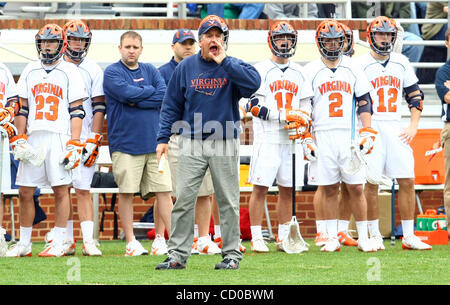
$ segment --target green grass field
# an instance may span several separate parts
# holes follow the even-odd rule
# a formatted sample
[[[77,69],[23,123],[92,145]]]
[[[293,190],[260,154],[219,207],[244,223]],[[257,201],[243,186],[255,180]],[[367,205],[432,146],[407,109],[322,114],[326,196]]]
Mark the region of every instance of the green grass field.
[[[77,243],[77,254],[73,257],[51,258],[40,258],[36,255],[43,249],[43,243],[33,243],[33,258],[0,258],[0,285],[49,284],[128,285],[303,285],[340,285],[344,284],[363,285],[404,285],[408,284],[429,285],[450,285],[450,245],[433,247],[432,251],[407,251],[401,249],[401,241],[397,240],[396,244],[393,248],[389,241],[385,241],[386,250],[374,253],[361,253],[354,247],[342,247],[339,253],[321,253],[311,240],[306,240],[311,246],[309,252],[298,254],[289,254],[276,252],[275,243],[268,244],[271,251],[268,255],[251,253],[249,241],[243,243],[248,248],[239,270],[214,270],[214,265],[221,260],[221,256],[191,256],[185,270],[156,271],[155,266],[166,258],[153,256],[131,257],[124,257],[125,241],[105,241],[101,243],[102,257],[83,257],[81,253],[81,243]],[[152,241],[142,241],[143,246],[149,249]]]

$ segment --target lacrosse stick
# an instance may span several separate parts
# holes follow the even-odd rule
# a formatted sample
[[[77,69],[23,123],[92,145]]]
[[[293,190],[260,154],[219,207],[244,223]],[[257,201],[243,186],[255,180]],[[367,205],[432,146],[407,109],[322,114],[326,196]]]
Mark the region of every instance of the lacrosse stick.
[[[290,254],[293,253],[300,253],[308,250],[308,245],[303,239],[300,233],[299,225],[296,216],[296,202],[295,198],[296,188],[296,179],[295,174],[296,170],[295,161],[295,154],[296,144],[295,139],[292,142],[292,217],[291,221],[289,225],[289,233],[287,237],[283,240],[282,245],[285,252]]]
[[[375,171],[371,169],[369,165],[361,154],[360,151],[357,151],[357,157],[360,158],[361,162],[363,165],[365,169],[366,178],[367,182],[371,183],[371,184],[389,187],[392,185],[392,180],[386,176],[381,174],[382,175],[378,175]]]
[[[392,179],[391,198],[391,246],[395,246],[395,204],[395,179]]]
[[[361,157],[358,156],[359,151],[359,147],[360,146],[355,143],[355,136],[356,130],[355,132],[356,103],[355,99],[353,96],[352,107],[352,114],[351,137],[351,155],[350,159],[348,159],[344,165],[343,170],[346,174],[353,175],[357,173],[362,167],[363,165],[361,161]]]

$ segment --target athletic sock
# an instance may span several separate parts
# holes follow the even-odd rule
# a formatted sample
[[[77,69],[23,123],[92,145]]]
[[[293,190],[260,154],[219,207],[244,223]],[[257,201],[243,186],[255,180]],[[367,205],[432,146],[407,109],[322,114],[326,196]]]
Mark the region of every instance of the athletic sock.
[[[356,224],[358,235],[358,239],[368,239],[368,230],[367,221],[357,221]]]
[[[370,237],[378,236],[382,235],[381,234],[379,230],[379,219],[374,219],[376,220],[368,220],[367,223],[369,233]]]
[[[220,237],[221,237],[221,229],[220,225],[214,225],[214,239],[216,239]]]
[[[403,232],[403,236],[406,237],[413,235],[414,235],[414,220],[401,220],[402,228]]]
[[[252,237],[253,240],[260,239],[262,239],[262,226],[250,226]]]
[[[72,241],[74,239],[73,236],[73,220],[68,220],[67,223],[65,232],[66,230],[65,234],[65,238]]]
[[[83,242],[91,241],[93,238],[93,234],[94,222],[92,221],[84,221],[80,223],[81,230],[82,232]]]
[[[198,224],[194,224],[194,238],[198,238],[199,237]]]
[[[349,221],[345,220],[340,220],[339,218],[338,223],[338,232],[348,232],[349,225]]]
[[[289,232],[289,224],[279,224],[278,227],[278,237],[281,242],[283,240],[288,236]]]
[[[330,220],[326,220],[326,227],[329,239],[330,238],[336,238],[337,240],[337,219],[334,219]]]
[[[317,233],[327,233],[326,226],[326,220],[316,220],[316,227]]]
[[[32,231],[32,227],[22,227],[21,225],[20,230],[20,243],[26,245],[30,244],[31,240]]]

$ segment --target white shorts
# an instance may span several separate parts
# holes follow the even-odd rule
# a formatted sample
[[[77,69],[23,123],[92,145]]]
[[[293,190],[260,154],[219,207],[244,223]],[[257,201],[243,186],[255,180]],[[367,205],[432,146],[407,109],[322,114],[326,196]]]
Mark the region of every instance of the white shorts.
[[[366,160],[370,165],[372,170],[376,171],[379,174],[383,174],[391,178],[415,178],[414,167],[414,158],[413,151],[410,145],[405,143],[400,140],[399,135],[403,129],[400,122],[394,121],[380,121],[372,120],[372,126],[378,133],[373,150],[370,154],[366,156]]]
[[[351,156],[351,135],[350,130],[344,129],[336,129],[332,130],[316,131],[314,134],[317,147],[317,160],[310,163],[308,177],[308,184],[315,185],[332,185],[342,181],[348,184],[362,184],[366,182],[365,173],[364,169],[362,169],[354,175],[349,175],[343,172],[344,165]]]
[[[253,151],[250,163],[249,177],[248,179],[251,184],[269,187],[273,185],[274,181],[279,185],[283,187],[292,187],[292,144],[257,143],[253,145]],[[296,144],[296,186],[299,187],[304,185],[304,168],[305,164],[302,145],[300,144]]]
[[[91,185],[94,173],[95,173],[95,165],[91,167],[87,167],[80,163],[80,165],[72,171],[72,180],[73,180],[72,184],[74,188],[82,190],[89,190],[91,189]]]
[[[46,188],[63,185],[68,185],[72,183],[71,171],[67,171],[59,162],[60,158],[65,150],[66,142],[70,140],[70,136],[62,134],[45,131],[35,131],[28,136],[28,143],[34,147],[41,147],[46,149],[47,153],[43,164],[39,167],[35,167],[28,163],[20,162],[17,174],[16,184],[20,186],[35,187]]]

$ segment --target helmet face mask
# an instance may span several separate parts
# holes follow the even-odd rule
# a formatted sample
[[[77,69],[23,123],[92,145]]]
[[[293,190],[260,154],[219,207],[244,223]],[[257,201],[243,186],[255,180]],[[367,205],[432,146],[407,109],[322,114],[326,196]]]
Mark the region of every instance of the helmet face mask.
[[[369,24],[367,32],[368,38],[369,43],[372,50],[376,53],[380,55],[387,55],[392,52],[393,48],[397,35],[397,29],[396,24],[394,20],[384,16],[381,16],[376,18]],[[389,39],[384,39],[383,36],[388,37],[392,37]],[[384,35],[380,35],[376,33],[386,34]]]
[[[298,36],[297,31],[288,23],[283,21],[274,24],[269,32],[268,41],[269,47],[274,55],[278,57],[285,58],[289,58],[293,56],[296,51],[297,37]]]
[[[86,24],[81,21],[77,20],[72,20],[67,23],[64,27],[64,32],[67,38],[68,45],[65,54],[73,60],[78,61],[84,58],[87,54],[91,41],[92,34],[89,28]]]
[[[64,33],[61,27],[55,24],[48,24],[42,27],[38,33],[35,37],[35,42],[36,48],[38,52],[39,58],[43,63],[48,65],[52,64],[58,60],[62,55],[65,51],[67,44]],[[54,47],[51,46],[54,44]]]
[[[353,33],[351,29],[346,25],[342,23],[341,24],[342,28],[343,27],[345,35],[345,40],[343,52],[343,55],[350,56],[350,57],[353,56],[354,52],[354,46]]]
[[[339,59],[343,53],[343,51],[345,36],[343,27],[337,22],[332,20],[328,20],[320,23],[317,29],[316,34],[316,40],[319,50],[319,51],[324,58],[331,61],[335,61]]]

